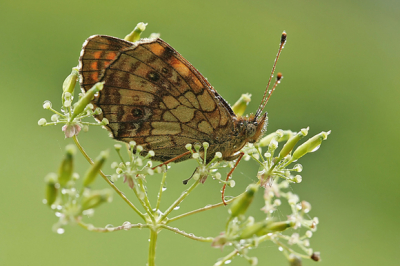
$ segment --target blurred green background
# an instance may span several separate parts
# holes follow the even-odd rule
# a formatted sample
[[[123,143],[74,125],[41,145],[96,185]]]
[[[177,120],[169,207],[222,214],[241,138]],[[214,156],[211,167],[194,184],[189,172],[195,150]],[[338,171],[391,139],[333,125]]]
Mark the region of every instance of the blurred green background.
[[[0,4],[0,65],[2,130],[0,163],[2,176],[0,206],[0,265],[146,265],[148,230],[134,230],[103,234],[88,232],[77,226],[68,226],[63,236],[52,232],[51,227],[57,217],[41,202],[44,195],[44,176],[49,172],[56,171],[64,153],[64,146],[72,141],[65,140],[59,127],[39,127],[36,122],[42,117],[49,119],[51,114],[41,108],[44,100],[52,100],[54,108],[60,106],[61,83],[77,63],[82,43],[89,35],[104,34],[123,38],[140,21],[149,23],[144,36],[156,31],[199,70],[228,102],[233,103],[242,93],[250,92],[254,99],[247,110],[254,111],[264,90],[283,29],[288,33],[288,40],[277,68],[285,76],[267,106],[269,117],[269,132],[282,128],[296,131],[310,125],[310,136],[322,131],[333,130],[318,152],[306,156],[300,162],[304,165],[303,182],[292,186],[292,191],[313,205],[310,215],[320,217],[320,227],[311,240],[311,246],[322,254],[322,265],[399,265],[400,234],[398,226],[400,217],[398,160],[399,138],[400,2],[392,0],[372,1],[241,1],[237,0],[223,1],[121,1],[52,1],[48,0],[24,1],[2,0]],[[226,253],[202,243],[193,241],[164,230],[160,235],[157,252],[157,265],[211,265]],[[178,221],[172,225],[201,236],[216,236],[222,231],[227,214],[226,209],[221,208]],[[98,209],[95,216],[85,220],[98,226],[121,225],[124,221],[139,222],[139,218],[116,196],[114,202]],[[220,201],[220,184],[210,180],[195,191],[175,214]],[[195,166],[194,162],[184,162],[171,168],[163,206],[173,201],[184,188],[180,182],[191,174]],[[94,158],[100,151],[112,147],[113,142],[102,129],[93,127],[90,132],[80,134],[80,142]],[[259,256],[259,265],[287,265],[285,258],[272,243],[264,243],[249,255]],[[255,179],[257,167],[254,162],[242,162],[234,175],[237,185],[226,193],[236,195]],[[75,169],[82,174],[89,166],[82,156],[78,155]],[[255,217],[262,217],[258,210],[262,205],[261,193],[252,210]],[[155,193],[160,177],[148,181],[150,193]],[[244,259],[237,258],[230,265],[248,265]],[[94,187],[107,187],[99,178]],[[314,261],[305,261],[303,265],[316,265]],[[277,213],[278,217],[284,218],[285,213]]]

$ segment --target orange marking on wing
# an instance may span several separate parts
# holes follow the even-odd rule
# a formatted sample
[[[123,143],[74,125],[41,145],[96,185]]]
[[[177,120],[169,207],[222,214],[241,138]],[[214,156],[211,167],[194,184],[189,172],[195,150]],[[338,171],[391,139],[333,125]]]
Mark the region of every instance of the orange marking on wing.
[[[98,63],[99,62],[95,61],[91,63],[90,66],[91,70],[98,70]]]
[[[97,51],[93,53],[93,56],[95,59],[99,59],[101,57],[102,53],[102,51]]]
[[[112,60],[115,59],[116,55],[116,53],[114,52],[108,52],[106,55],[106,59]]]
[[[91,72],[91,77],[93,81],[97,81],[98,79],[98,72],[93,72],[92,74]]]
[[[176,70],[179,73],[184,77],[187,78],[189,74],[190,76],[190,70],[187,66],[177,59],[175,58],[171,58],[170,62],[169,62]]]
[[[151,51],[152,52],[158,56],[161,56],[165,50],[165,48],[157,43],[156,43],[149,45],[149,47]]]

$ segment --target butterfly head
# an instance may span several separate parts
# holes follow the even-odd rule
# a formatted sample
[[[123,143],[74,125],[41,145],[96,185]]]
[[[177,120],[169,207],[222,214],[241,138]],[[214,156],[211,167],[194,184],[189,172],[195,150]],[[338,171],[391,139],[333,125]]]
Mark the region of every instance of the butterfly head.
[[[245,117],[241,118],[239,123],[240,127],[240,131],[243,137],[246,141],[246,142],[253,143],[257,142],[263,134],[266,129],[267,123],[267,114],[265,113],[259,118],[258,118],[253,115],[249,117]]]

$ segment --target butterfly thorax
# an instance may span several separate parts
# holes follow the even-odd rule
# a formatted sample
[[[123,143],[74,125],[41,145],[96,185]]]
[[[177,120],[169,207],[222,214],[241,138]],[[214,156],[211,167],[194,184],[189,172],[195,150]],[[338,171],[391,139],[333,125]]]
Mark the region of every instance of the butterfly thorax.
[[[229,134],[225,134],[222,139],[220,137],[220,141],[215,143],[211,143],[207,156],[207,161],[211,161],[216,152],[222,152],[222,159],[229,161],[234,160],[238,158],[239,152],[247,143],[253,143],[259,140],[266,128],[267,122],[267,117],[265,113],[261,118],[257,119],[253,116],[247,117],[234,118],[233,123],[233,131]]]

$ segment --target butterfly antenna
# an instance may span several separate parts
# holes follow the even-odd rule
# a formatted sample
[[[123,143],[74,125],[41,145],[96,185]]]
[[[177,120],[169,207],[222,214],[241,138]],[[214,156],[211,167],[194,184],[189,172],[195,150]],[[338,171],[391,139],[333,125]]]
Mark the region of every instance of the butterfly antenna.
[[[259,107],[255,114],[255,119],[257,119],[260,115],[274,90],[282,77],[282,75],[281,74],[279,78],[277,75],[277,80],[274,85],[272,89],[270,91],[268,90],[273,76],[274,74],[277,63],[278,60],[285,43],[286,43],[287,35],[285,31],[284,31],[281,36],[281,40],[279,49],[275,59],[274,63],[269,80],[264,93],[263,98]]]

